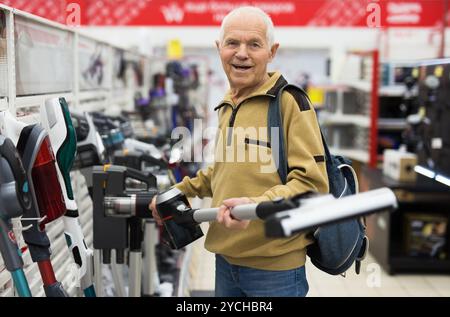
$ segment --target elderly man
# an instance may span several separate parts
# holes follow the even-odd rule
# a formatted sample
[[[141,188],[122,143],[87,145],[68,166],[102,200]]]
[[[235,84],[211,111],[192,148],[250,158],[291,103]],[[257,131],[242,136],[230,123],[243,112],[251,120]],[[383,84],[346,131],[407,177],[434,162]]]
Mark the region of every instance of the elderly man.
[[[263,222],[259,220],[251,221],[241,221],[233,218],[230,211],[235,205],[266,201],[279,197],[288,197],[307,191],[329,192],[322,141],[314,109],[302,96],[285,92],[282,97],[282,113],[289,170],[286,184],[282,184],[276,169],[263,170],[266,162],[252,160],[249,152],[255,149],[270,152],[270,142],[267,138],[267,133],[260,133],[256,139],[237,137],[236,132],[241,128],[267,132],[267,112],[270,101],[287,82],[279,72],[267,73],[267,66],[275,57],[279,44],[274,43],[274,28],[270,17],[261,10],[254,7],[241,7],[228,14],[223,20],[220,37],[216,44],[230,87],[224,99],[216,108],[219,113],[219,140],[216,144],[216,153],[214,165],[199,172],[195,178],[186,178],[175,186],[188,196],[213,197],[212,206],[220,206],[217,221],[210,224],[205,244],[206,249],[216,254],[216,296],[305,296],[309,290],[305,273],[306,247],[312,242],[303,234],[284,239],[269,239],[264,236]],[[153,203],[151,207],[155,218],[160,222]]]

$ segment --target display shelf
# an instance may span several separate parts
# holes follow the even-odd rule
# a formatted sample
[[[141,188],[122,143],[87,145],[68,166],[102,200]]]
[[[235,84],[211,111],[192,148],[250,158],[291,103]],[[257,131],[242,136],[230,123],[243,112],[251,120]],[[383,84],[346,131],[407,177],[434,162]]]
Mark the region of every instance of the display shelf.
[[[369,155],[367,151],[354,149],[353,149],[352,149],[330,148],[330,151],[335,155],[339,155],[347,157],[353,160],[355,160],[364,163],[368,163],[369,161]]]
[[[381,86],[378,91],[378,95],[381,96],[402,96],[405,92],[405,87],[400,85],[393,85],[391,86]],[[356,81],[352,82],[345,82],[344,85],[345,86],[363,91],[367,93],[370,93],[372,88],[371,89],[371,85],[369,82],[361,81]]]
[[[340,85],[331,85],[327,91],[327,108],[323,110],[319,113],[319,120],[324,126],[325,136],[334,153],[342,155],[361,162],[376,166],[377,162],[377,147],[378,119],[379,89],[378,50],[373,51],[359,52],[348,52],[348,55],[357,55],[363,61],[370,65],[363,74],[370,73],[370,80],[361,79],[362,69],[351,79],[342,79]],[[350,76],[351,71],[342,74],[346,76]],[[348,129],[343,127],[348,124]]]
[[[97,111],[104,108],[110,111],[116,96],[123,104],[134,105],[134,92],[149,91],[150,78],[147,66],[152,61],[149,57],[126,48],[106,43],[98,39],[90,39],[100,46],[126,53],[136,57],[134,65],[128,59],[117,56],[108,56],[100,61],[92,64],[88,63],[98,57],[98,51],[93,47],[82,47],[82,52],[78,42],[80,30],[62,25],[0,4],[0,10],[6,14],[7,89],[0,98],[0,111],[8,110],[21,122],[29,124],[40,123],[40,107],[50,98],[65,98],[71,108],[88,111]],[[52,248],[52,263],[56,276],[63,284],[70,297],[79,295],[78,289],[73,281],[77,277],[71,269],[74,263],[68,249],[64,234],[63,221],[57,221],[48,226],[48,233]],[[34,297],[44,296],[41,279],[36,264],[32,262],[29,250],[23,253],[24,271]],[[92,247],[92,204],[80,204],[78,206],[80,225],[85,234],[85,242]],[[0,296],[13,296],[13,286],[10,275],[6,270],[0,255]],[[86,80],[81,71],[83,55],[92,74],[88,82],[92,85],[86,85]],[[74,196],[87,202],[87,188],[83,187],[86,196],[80,197],[80,187],[74,187]],[[140,74],[144,80],[136,85],[131,85],[133,74]],[[113,79],[123,84],[122,90],[111,86]],[[16,237],[20,246],[24,246],[22,234],[18,230]],[[111,70],[118,65],[122,65],[115,73]],[[30,30],[39,32],[28,32]]]
[[[412,62],[386,62],[380,65],[378,50],[359,52],[349,52],[348,55],[352,57],[356,54],[360,59],[357,67],[350,65],[343,72],[340,85],[329,85],[327,92],[327,107],[319,114],[320,122],[327,128],[326,135],[327,140],[336,141],[330,145],[337,150],[343,147],[345,154],[354,149],[357,154],[350,152],[353,158],[367,162],[371,167],[375,168],[383,158],[382,154],[384,149],[396,149],[402,142],[402,130],[407,128],[406,116],[409,112],[405,108],[405,96],[410,96],[412,92],[408,91],[404,82],[411,74],[416,64]],[[348,143],[348,139],[353,139],[353,145]],[[349,129],[342,128],[343,125],[348,125]],[[367,152],[367,155],[361,155],[361,151]],[[386,74],[386,69],[391,71]]]
[[[40,105],[45,103],[46,100],[53,98],[65,98],[68,103],[72,102],[74,98],[74,94],[69,92],[52,94],[47,94],[32,96],[25,96],[17,97],[15,101],[17,111],[18,110],[22,108],[26,108],[36,106],[40,106]]]
[[[370,123],[370,121],[368,117],[361,115],[351,115],[335,114],[331,114],[323,117],[321,123],[326,125],[329,124],[351,124],[362,127],[369,127]]]
[[[436,215],[445,216],[450,222],[450,188],[419,174],[415,182],[399,182],[382,174],[381,170],[363,167],[360,177],[361,190],[365,191],[382,187],[390,187],[397,197],[398,209],[391,213],[381,213],[367,218],[367,231],[370,241],[370,252],[381,266],[390,274],[407,272],[411,273],[428,272],[437,273],[450,271],[450,259],[448,255],[450,250],[449,237],[449,232],[446,233],[447,241],[445,247],[447,257],[441,259],[429,256],[412,256],[407,253],[406,244],[408,240],[408,232],[406,228],[408,214]]]
[[[108,91],[110,90],[101,89],[100,90],[82,91],[79,94],[79,101],[99,100],[103,100],[107,98],[108,98]]]
[[[379,90],[379,96],[396,97],[400,97],[404,95],[406,90],[404,86],[400,85],[394,85],[390,86],[381,86]]]
[[[399,130],[403,130],[406,128],[407,124],[406,119],[383,118],[382,119],[381,117],[378,121],[378,128],[380,129]]]
[[[363,81],[345,81],[343,84],[348,87],[357,89],[368,93],[371,92],[371,85],[369,82]]]
[[[371,92],[371,83],[364,81],[343,81],[342,83],[336,84],[325,85],[319,87],[325,91],[340,91],[347,92],[352,90],[350,89],[355,89],[363,91],[367,93]],[[400,85],[390,85],[388,86],[380,86],[378,92],[379,96],[396,97],[402,97],[406,90],[404,86]]]

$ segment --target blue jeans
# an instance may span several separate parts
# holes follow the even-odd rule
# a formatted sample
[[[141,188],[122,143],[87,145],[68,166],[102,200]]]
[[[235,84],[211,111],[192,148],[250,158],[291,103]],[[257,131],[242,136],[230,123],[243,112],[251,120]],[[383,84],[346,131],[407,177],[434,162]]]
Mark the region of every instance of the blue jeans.
[[[240,266],[229,264],[221,255],[216,255],[215,297],[305,297],[309,289],[304,266],[295,269],[283,271],[275,271],[263,270]]]

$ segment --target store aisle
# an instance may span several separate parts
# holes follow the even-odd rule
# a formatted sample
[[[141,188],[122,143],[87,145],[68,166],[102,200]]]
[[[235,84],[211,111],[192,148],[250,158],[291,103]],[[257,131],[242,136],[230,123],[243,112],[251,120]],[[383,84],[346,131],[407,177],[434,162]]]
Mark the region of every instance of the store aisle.
[[[215,269],[215,255],[204,248],[204,242],[205,238],[204,236],[192,245],[192,253],[190,270],[192,282],[190,287],[191,291],[191,296],[213,296],[214,289]],[[202,226],[202,231],[206,234],[209,225],[205,222]]]

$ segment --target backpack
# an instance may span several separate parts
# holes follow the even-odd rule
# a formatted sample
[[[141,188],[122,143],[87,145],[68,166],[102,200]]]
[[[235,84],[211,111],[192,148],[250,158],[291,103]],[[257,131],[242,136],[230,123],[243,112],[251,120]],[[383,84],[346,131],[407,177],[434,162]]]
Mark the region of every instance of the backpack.
[[[355,262],[355,269],[357,274],[359,274],[361,262],[364,258],[368,249],[368,239],[365,232],[365,225],[361,219],[357,218],[319,227],[314,233],[314,238],[315,242],[307,247],[307,254],[315,266],[326,273],[333,275],[344,274]],[[328,174],[329,188],[330,193],[337,198],[358,193],[358,183],[356,175],[351,165],[351,161],[345,157],[332,155],[330,152],[321,130],[321,135],[325,153],[325,157],[326,169]],[[276,97],[272,99],[269,105],[268,118],[268,136],[270,141],[271,128],[276,127],[280,129],[278,135],[279,139],[278,156],[274,156],[275,162],[278,169],[278,173],[283,184],[286,184],[287,179],[288,163],[286,157],[285,144],[282,121],[281,106],[282,95],[285,90],[300,93],[302,102],[311,104],[310,100],[303,88],[288,84],[280,89]]]

